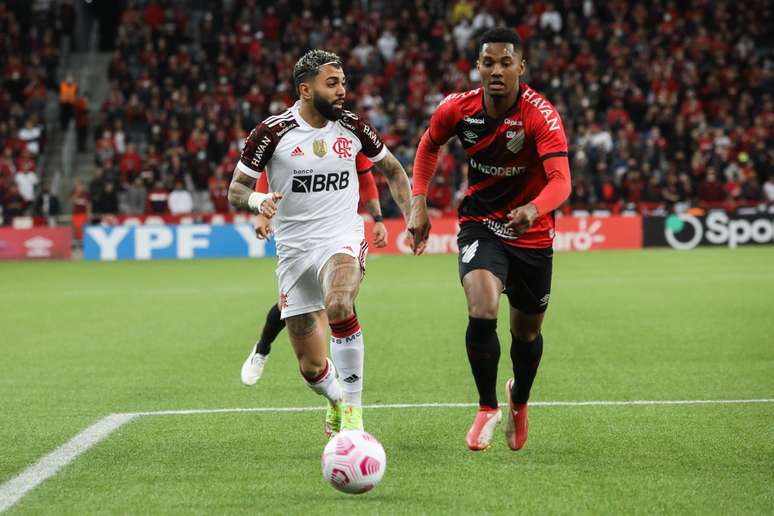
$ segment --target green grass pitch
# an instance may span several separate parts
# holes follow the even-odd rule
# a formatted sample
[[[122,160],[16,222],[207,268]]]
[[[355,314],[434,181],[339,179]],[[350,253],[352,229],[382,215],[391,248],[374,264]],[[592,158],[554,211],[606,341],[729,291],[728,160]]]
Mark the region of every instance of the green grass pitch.
[[[365,424],[385,445],[389,463],[384,480],[374,491],[357,497],[336,493],[320,476],[319,457],[323,447],[322,412],[284,413],[230,413],[141,417],[125,425],[22,498],[8,514],[562,514],[772,514],[774,510],[774,402],[726,405],[610,406],[535,406],[530,412],[530,440],[518,454],[507,449],[501,427],[492,449],[482,453],[467,452],[463,439],[474,414],[473,408],[366,409]],[[0,273],[0,486],[103,416],[119,412],[217,408],[321,406],[321,400],[302,384],[285,332],[278,339],[262,380],[253,389],[240,385],[239,370],[267,310],[276,297],[273,259],[171,262],[71,263],[2,263]],[[552,300],[544,328],[545,352],[532,401],[637,400],[701,400],[774,398],[774,247],[677,252],[667,250],[558,254],[555,258]],[[466,312],[454,255],[419,257],[372,257],[357,305],[366,340],[366,379],[365,404],[474,402],[477,398],[464,351]],[[503,301],[499,329],[503,350],[499,390],[509,375],[507,316]]]

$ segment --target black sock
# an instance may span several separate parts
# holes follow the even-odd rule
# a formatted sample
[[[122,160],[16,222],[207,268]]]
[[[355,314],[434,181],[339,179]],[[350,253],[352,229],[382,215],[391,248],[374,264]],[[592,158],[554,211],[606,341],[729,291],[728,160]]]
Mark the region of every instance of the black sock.
[[[482,319],[469,317],[469,323],[466,334],[466,345],[468,358],[479,394],[479,405],[497,408],[496,386],[498,365],[500,353],[500,345],[496,331],[497,319]]]
[[[526,403],[529,398],[531,388],[538,370],[543,350],[543,340],[541,333],[531,342],[519,341],[513,334],[510,354],[513,365],[513,370],[515,379],[512,392],[512,399],[514,403],[519,404]]]
[[[281,315],[281,312],[277,304],[274,304],[267,314],[265,324],[262,331],[260,339],[256,342],[256,351],[263,355],[268,355],[271,351],[271,345],[285,325],[285,321],[280,319]]]

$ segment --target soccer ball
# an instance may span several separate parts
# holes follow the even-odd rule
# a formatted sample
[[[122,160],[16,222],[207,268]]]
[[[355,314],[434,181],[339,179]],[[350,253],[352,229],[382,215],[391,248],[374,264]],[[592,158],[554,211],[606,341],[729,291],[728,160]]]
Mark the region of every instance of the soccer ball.
[[[328,442],[324,449],[321,459],[323,477],[337,490],[351,494],[359,494],[369,491],[381,481],[386,468],[386,457],[384,449],[377,439],[365,431],[355,430],[347,430],[339,433]]]

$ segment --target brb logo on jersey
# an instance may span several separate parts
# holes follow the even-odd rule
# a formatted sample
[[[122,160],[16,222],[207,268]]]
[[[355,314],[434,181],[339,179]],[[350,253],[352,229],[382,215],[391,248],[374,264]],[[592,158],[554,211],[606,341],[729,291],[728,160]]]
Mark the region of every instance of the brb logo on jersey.
[[[345,189],[349,186],[350,178],[350,172],[346,170],[338,172],[333,172],[325,174],[313,174],[294,177],[292,181],[292,192],[299,193],[310,193],[328,191],[336,191]]]
[[[336,139],[333,145],[333,151],[337,154],[339,158],[352,158],[352,140],[344,137],[340,137]]]

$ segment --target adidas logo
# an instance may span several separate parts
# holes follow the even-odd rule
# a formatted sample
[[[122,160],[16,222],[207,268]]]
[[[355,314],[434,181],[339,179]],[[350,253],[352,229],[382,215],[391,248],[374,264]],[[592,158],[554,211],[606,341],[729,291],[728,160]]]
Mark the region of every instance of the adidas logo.
[[[292,157],[303,156],[304,154],[300,146],[296,146],[294,150],[292,151],[291,156]]]
[[[350,384],[354,383],[360,379],[359,375],[353,374],[343,379],[343,381]]]

